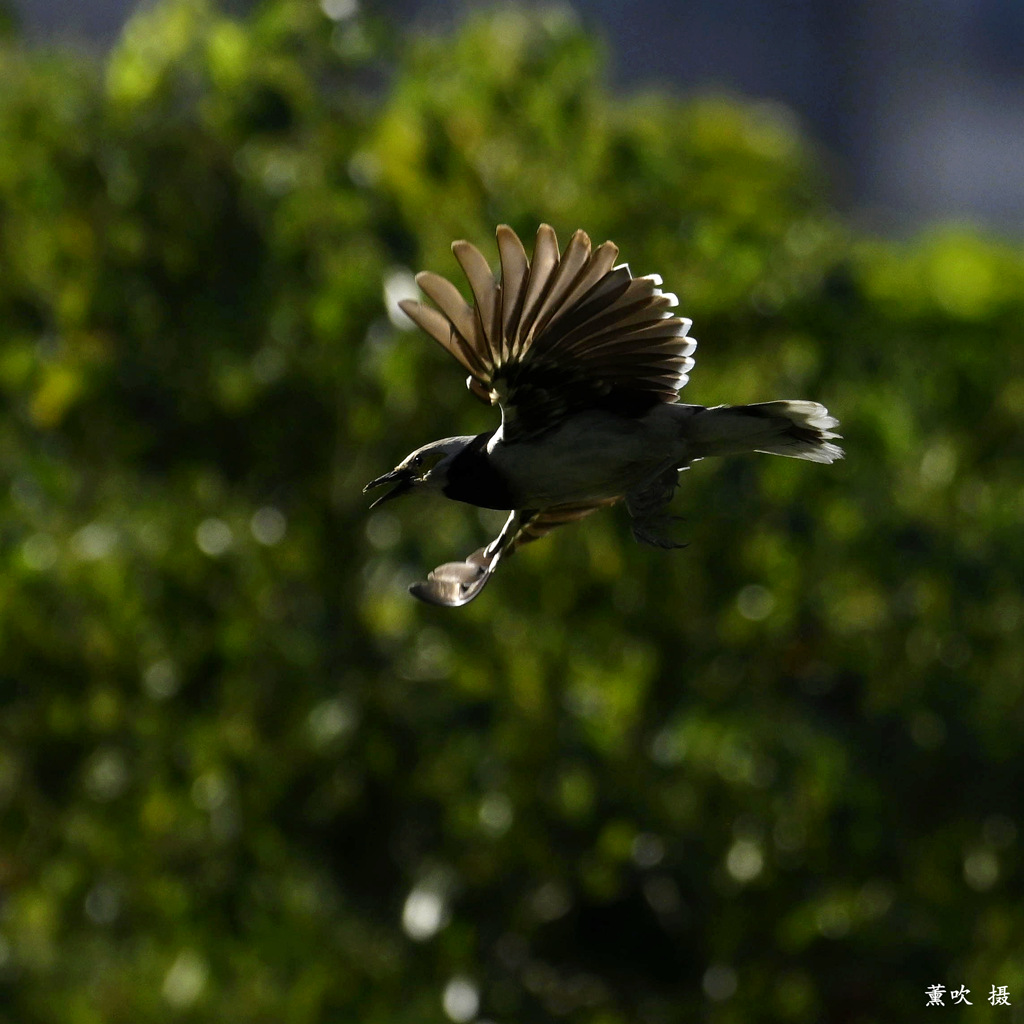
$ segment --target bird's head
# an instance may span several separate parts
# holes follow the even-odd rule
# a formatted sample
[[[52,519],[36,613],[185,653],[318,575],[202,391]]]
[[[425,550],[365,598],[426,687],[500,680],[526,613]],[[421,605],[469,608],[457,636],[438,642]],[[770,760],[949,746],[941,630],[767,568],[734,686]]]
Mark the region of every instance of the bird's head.
[[[409,455],[393,470],[373,480],[364,487],[364,492],[391,483],[397,485],[379,497],[370,505],[371,509],[387,501],[414,490],[426,492],[441,492],[448,479],[448,471],[453,460],[475,439],[471,437],[456,437],[433,442],[416,450]]]

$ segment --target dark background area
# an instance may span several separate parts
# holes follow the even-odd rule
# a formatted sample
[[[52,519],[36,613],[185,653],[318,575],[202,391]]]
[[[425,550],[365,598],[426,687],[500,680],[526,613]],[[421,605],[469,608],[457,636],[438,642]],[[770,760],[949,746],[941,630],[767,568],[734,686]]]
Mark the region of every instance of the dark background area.
[[[807,128],[826,157],[837,201],[862,227],[898,235],[937,219],[975,221],[1012,236],[1024,232],[1024,7],[1015,0],[938,0],[934,3],[807,0],[763,4],[757,0],[643,0],[625,5],[607,0],[583,0],[573,8],[608,47],[610,81],[627,92],[656,88],[681,93],[712,90],[783,105]],[[9,0],[33,39],[70,40],[103,49],[111,44],[134,5],[128,0],[81,0],[70,6],[42,0]],[[386,4],[365,4],[400,30],[452,24],[479,5],[453,0],[399,0]],[[227,7],[241,12],[252,5],[238,0]]]

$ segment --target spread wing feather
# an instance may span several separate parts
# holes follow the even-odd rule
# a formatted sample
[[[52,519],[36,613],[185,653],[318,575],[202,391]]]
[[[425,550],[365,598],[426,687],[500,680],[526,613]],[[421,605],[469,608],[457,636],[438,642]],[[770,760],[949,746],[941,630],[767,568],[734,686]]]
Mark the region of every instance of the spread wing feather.
[[[496,232],[501,268],[500,278],[496,280],[483,254],[466,240],[453,243],[453,251],[468,280],[475,304],[470,305],[454,284],[434,273],[422,272],[415,280],[437,309],[409,299],[400,303],[406,314],[451,353],[469,373],[469,388],[485,402],[502,404],[505,439],[538,434],[556,425],[559,418],[594,406],[640,409],[658,402],[675,402],[693,364],[694,340],[686,336],[691,322],[670,313],[677,296],[662,291],[658,275],[633,278],[627,265],[614,266],[619,249],[609,241],[593,249],[585,232],[577,231],[561,254],[554,230],[546,223],[538,229],[532,260],[514,231],[504,224]]]
[[[471,375],[476,376],[484,372],[477,361],[471,347],[453,330],[450,320],[441,312],[424,304],[404,300],[400,304],[406,314],[427,333],[438,341]]]
[[[530,266],[525,250],[518,236],[510,229],[498,227],[497,237],[502,274],[501,296],[502,318],[501,358],[504,363],[511,358],[518,358],[519,350],[515,346],[529,278]]]
[[[531,329],[531,334],[539,334],[550,320],[564,307],[564,302],[590,258],[591,244],[589,237],[581,230],[576,230],[553,271],[545,289],[543,301],[537,311]],[[557,254],[557,239],[553,243]]]
[[[519,344],[520,358],[524,355],[532,340],[534,327],[538,311],[558,269],[559,263],[559,254],[557,238],[553,229],[548,225],[544,224],[538,229],[517,340]]]
[[[485,365],[496,366],[501,360],[499,325],[500,321],[500,292],[487,260],[476,247],[466,241],[457,241],[451,247],[466,276],[475,299],[475,307],[485,355]]]

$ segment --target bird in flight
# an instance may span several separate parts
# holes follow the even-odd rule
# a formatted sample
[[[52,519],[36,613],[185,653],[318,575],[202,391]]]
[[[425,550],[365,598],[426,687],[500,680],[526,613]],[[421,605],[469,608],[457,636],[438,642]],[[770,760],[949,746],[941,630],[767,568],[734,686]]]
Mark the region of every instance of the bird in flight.
[[[467,241],[454,241],[452,249],[468,280],[474,303],[468,303],[453,283],[429,271],[416,275],[417,284],[435,306],[408,299],[399,304],[408,317],[434,338],[468,371],[467,388],[486,404],[500,406],[501,425],[481,435],[445,438],[416,449],[391,471],[366,484],[365,491],[393,484],[370,507],[414,491],[432,492],[476,506],[511,511],[498,537],[463,560],[444,564],[410,587],[411,594],[431,604],[456,607],[474,600],[504,558],[556,528],[624,499],[636,540],[664,548],[679,547],[664,532],[674,518],[666,513],[681,471],[704,457],[762,452],[829,464],[842,457],[835,420],[821,404],[809,401],[775,401],[751,405],[706,407],[679,403],[677,394],[687,381],[697,343],[686,334],[692,322],[673,314],[677,296],[663,291],[657,274],[633,278],[627,264],[616,264],[619,249],[609,240],[593,249],[588,235],[579,229],[561,253],[554,230],[546,223],[539,227],[531,260],[515,231],[503,224],[496,231],[501,273],[496,279],[484,255]]]

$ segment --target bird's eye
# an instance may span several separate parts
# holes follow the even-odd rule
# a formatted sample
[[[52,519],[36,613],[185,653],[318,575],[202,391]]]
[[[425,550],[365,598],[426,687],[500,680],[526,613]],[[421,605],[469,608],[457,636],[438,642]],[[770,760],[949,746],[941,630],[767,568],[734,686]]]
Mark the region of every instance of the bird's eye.
[[[417,466],[421,465],[423,461],[423,457],[420,455],[416,455],[413,460],[413,465]]]

